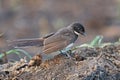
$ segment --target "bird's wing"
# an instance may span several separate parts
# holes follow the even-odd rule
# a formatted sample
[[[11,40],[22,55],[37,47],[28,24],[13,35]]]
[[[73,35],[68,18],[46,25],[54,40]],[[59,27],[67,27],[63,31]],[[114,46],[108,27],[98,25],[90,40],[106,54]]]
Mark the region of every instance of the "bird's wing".
[[[59,41],[52,43],[44,46],[43,51],[43,53],[49,54],[50,53],[61,50],[67,46],[67,41]]]
[[[55,32],[51,32],[53,33],[48,34],[43,37],[43,39],[45,39],[55,34]]]
[[[65,29],[63,30],[57,31],[59,32],[51,36],[46,39],[45,39],[44,43],[43,52],[47,54],[60,50],[64,48],[68,45],[70,44],[70,39],[72,38],[67,37],[72,33],[68,32],[70,31]]]

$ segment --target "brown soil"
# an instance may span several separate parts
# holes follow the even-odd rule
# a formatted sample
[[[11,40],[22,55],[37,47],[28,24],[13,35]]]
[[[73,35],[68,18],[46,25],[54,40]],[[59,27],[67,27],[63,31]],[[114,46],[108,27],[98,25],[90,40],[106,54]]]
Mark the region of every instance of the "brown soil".
[[[26,64],[25,59],[23,59],[20,61],[13,63],[10,62],[6,64],[0,66],[0,80],[120,80],[120,45],[111,45],[101,48],[81,48],[76,50],[74,54],[72,54],[70,55],[74,58],[71,59],[66,57],[67,56],[59,55],[54,57],[53,59],[42,62],[43,63],[39,66],[35,67],[36,66],[21,68],[20,70],[16,70],[16,69],[25,64]]]

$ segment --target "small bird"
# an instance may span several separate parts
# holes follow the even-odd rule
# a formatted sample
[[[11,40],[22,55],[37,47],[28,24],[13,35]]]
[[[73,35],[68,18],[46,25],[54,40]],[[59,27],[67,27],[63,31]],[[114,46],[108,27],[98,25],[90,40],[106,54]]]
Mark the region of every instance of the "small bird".
[[[12,41],[8,44],[10,44],[10,46],[15,47],[22,47],[31,46],[35,46],[42,47],[42,52],[46,54],[50,54],[50,53],[62,50],[67,47],[74,43],[77,39],[80,34],[85,36],[85,31],[84,26],[77,22],[75,22],[66,27],[62,28],[56,32],[55,33],[51,33],[41,38],[31,39],[24,39]]]

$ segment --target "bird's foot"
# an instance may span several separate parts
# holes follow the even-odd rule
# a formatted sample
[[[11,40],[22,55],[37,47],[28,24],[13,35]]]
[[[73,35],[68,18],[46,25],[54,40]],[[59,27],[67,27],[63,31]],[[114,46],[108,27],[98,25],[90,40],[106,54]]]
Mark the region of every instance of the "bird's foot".
[[[73,52],[70,50],[66,51],[67,52],[60,51],[61,54],[67,56],[67,58],[73,59],[72,58],[70,54]]]

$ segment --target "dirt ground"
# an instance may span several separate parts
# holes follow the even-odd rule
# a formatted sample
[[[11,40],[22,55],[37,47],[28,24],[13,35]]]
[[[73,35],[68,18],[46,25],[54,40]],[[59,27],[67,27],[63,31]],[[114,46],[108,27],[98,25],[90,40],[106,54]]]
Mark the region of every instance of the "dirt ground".
[[[27,63],[25,59],[20,59],[22,60],[12,63],[14,62],[10,62],[6,64],[2,65],[0,65],[0,80],[120,80],[120,45],[109,45],[102,48],[97,48],[99,47],[93,48],[80,48],[75,51],[76,52],[69,54],[73,57],[71,58],[67,58],[66,56],[62,55],[55,56],[53,59],[47,60],[44,62],[42,62],[40,66],[35,66],[22,68],[19,70],[15,70],[18,68],[23,65]]]

